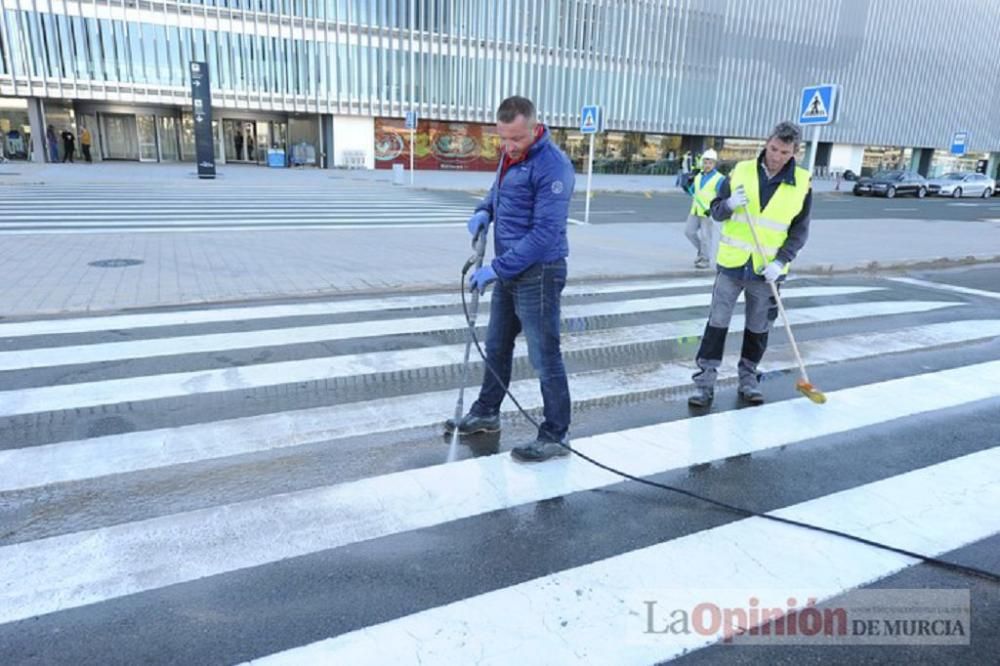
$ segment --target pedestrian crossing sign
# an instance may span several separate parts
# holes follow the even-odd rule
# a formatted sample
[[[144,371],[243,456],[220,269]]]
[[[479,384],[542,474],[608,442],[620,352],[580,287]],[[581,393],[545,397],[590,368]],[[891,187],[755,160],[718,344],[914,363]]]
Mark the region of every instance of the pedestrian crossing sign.
[[[599,106],[595,105],[584,105],[581,111],[581,124],[580,131],[584,134],[594,134],[602,131],[601,122],[601,110]]]
[[[812,125],[829,124],[833,122],[834,110],[837,90],[835,85],[828,84],[810,86],[803,89],[800,106],[799,125]]]

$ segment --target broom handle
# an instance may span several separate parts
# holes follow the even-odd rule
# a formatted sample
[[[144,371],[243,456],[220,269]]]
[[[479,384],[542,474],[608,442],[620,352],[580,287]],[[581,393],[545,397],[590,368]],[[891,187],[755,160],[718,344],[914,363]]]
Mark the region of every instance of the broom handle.
[[[810,384],[809,379],[790,324],[777,288],[777,283],[768,281],[768,283],[776,303],[794,353],[803,381]],[[767,258],[759,241],[756,229],[756,224],[754,219],[747,206],[743,206],[746,214],[749,228],[756,248],[761,257],[763,266],[767,264]]]

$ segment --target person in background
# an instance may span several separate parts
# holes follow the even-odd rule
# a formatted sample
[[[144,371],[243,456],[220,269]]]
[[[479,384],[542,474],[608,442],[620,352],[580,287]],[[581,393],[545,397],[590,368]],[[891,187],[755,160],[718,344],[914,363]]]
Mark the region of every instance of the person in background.
[[[702,173],[693,177],[691,189],[692,203],[686,223],[685,234],[696,250],[695,267],[703,269],[710,267],[710,261],[714,260],[717,246],[718,232],[711,216],[711,202],[716,198],[719,186],[725,178],[716,170],[717,152],[709,148],[702,157]]]
[[[86,162],[92,162],[91,151],[92,137],[89,129],[85,125],[81,125],[80,142],[82,152]]]
[[[54,126],[50,124],[46,131],[46,143],[49,154],[49,161],[54,163],[59,161],[58,150],[58,144]]]
[[[70,163],[74,162],[75,145],[75,137],[72,131],[67,128],[61,134],[61,139],[62,137],[64,151],[63,162],[69,161]]]

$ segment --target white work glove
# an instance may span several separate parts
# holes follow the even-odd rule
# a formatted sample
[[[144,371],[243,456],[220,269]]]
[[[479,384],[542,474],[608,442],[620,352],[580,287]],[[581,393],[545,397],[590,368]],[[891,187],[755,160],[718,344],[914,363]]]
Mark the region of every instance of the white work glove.
[[[744,188],[741,184],[732,192],[730,197],[725,201],[730,211],[736,211],[737,209],[746,205],[748,201]]]
[[[764,278],[767,282],[775,282],[781,275],[785,265],[779,260],[775,260],[764,267],[762,274]]]

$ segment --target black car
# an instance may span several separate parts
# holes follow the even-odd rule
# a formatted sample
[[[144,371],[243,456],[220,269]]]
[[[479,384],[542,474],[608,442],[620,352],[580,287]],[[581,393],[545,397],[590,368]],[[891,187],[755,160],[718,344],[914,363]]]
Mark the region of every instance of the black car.
[[[915,172],[897,170],[879,172],[871,177],[864,177],[858,180],[853,189],[853,193],[857,196],[866,194],[882,196],[891,199],[897,195],[911,194],[919,198],[925,197],[928,191],[928,185],[924,177]]]

